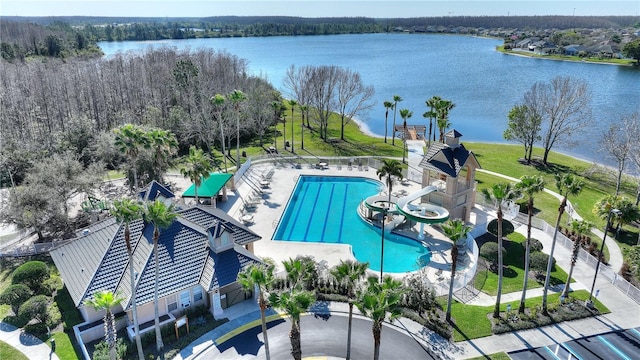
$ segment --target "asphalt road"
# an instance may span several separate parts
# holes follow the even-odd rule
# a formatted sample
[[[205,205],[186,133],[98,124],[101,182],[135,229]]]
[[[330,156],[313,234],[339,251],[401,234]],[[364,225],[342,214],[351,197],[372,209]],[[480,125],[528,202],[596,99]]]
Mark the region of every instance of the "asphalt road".
[[[561,359],[600,360],[613,360],[617,359],[628,360],[635,360],[640,358],[640,332],[636,329],[629,329],[629,330],[613,332],[581,338],[558,345],[543,347],[527,350],[522,350],[508,354],[513,360],[546,359],[554,360]]]
[[[324,316],[304,315],[301,320],[301,337],[303,357],[322,356],[344,358],[346,353],[346,347],[348,316]],[[261,327],[257,326],[244,332],[201,354],[197,359],[265,359]],[[388,326],[383,326],[381,338],[380,359],[401,359],[405,360],[418,359],[435,359],[422,345],[405,333]],[[353,317],[353,323],[351,355],[353,359],[369,359],[373,357],[373,339],[370,320]],[[268,336],[271,359],[287,359],[291,357],[289,336],[290,324],[289,320],[278,320],[268,324]]]

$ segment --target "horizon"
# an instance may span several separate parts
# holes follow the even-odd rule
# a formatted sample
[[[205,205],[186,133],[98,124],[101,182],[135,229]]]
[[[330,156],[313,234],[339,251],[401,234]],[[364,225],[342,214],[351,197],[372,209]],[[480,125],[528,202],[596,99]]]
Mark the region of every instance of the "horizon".
[[[398,18],[483,16],[640,16],[640,1],[615,0],[611,1],[556,1],[550,0],[536,1],[526,0],[496,1],[468,0],[461,1],[421,0],[388,2],[381,0],[352,0],[348,1],[330,0],[326,1],[302,0],[277,1],[273,0],[191,0],[187,1],[167,0],[62,0],[1,0],[0,5],[0,16],[40,17],[57,17],[68,16],[106,17],[197,18],[223,16],[280,16],[310,18],[337,17]]]

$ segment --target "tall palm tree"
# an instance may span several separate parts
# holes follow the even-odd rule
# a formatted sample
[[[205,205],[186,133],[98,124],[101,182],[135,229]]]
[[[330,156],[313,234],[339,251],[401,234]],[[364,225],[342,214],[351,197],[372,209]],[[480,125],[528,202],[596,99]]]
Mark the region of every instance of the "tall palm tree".
[[[412,117],[413,116],[413,112],[407,109],[401,109],[400,111],[400,115],[403,120],[403,158],[402,162],[405,163],[406,142],[407,123],[407,119]]]
[[[92,307],[97,311],[105,310],[104,320],[105,338],[108,345],[110,358],[112,360],[116,360],[117,357],[116,348],[117,333],[114,315],[111,310],[122,302],[123,298],[116,295],[110,291],[99,291],[93,294],[93,298],[85,300],[85,304]]]
[[[160,235],[160,229],[164,229],[170,226],[177,217],[173,204],[168,205],[158,199],[153,202],[146,203],[144,214],[145,221],[152,223],[154,227],[153,238],[154,265],[155,269],[154,294],[154,315],[156,342],[156,349],[160,354],[162,359],[164,357],[163,350],[164,344],[163,344],[159,321],[158,295],[159,289],[159,274],[158,251],[158,243]]]
[[[393,320],[401,315],[400,302],[402,295],[402,283],[388,276],[379,284],[375,276],[374,276],[367,279],[367,284],[364,290],[358,293],[357,298],[356,306],[364,316],[371,318],[372,322],[372,332],[374,340],[374,360],[378,360],[380,353],[381,336],[382,322],[386,319]]]
[[[451,255],[452,261],[450,282],[447,305],[446,316],[447,321],[451,321],[451,309],[455,276],[457,268],[458,256],[459,255],[458,244],[462,240],[466,240],[468,233],[472,230],[472,226],[465,225],[464,221],[460,219],[452,219],[454,220],[449,220],[442,225],[444,233],[452,242],[452,246]]]
[[[529,175],[525,175],[520,178],[520,182],[516,183],[515,188],[527,197],[528,218],[527,229],[527,237],[525,245],[525,262],[523,288],[518,311],[524,314],[526,298],[526,293],[528,285],[528,277],[530,265],[530,247],[531,237],[532,221],[534,206],[534,195],[544,190],[544,180],[541,176]]]
[[[593,226],[593,224],[588,221],[582,220],[583,221],[573,220],[571,223],[571,229],[575,232],[575,236],[573,236],[573,245],[572,254],[570,260],[570,269],[566,283],[561,296],[565,298],[569,295],[570,284],[573,271],[578,258],[579,252],[581,245],[584,241],[584,235],[588,233]]]
[[[395,145],[395,132],[396,120],[397,106],[398,102],[400,102],[404,100],[398,95],[394,95],[393,98],[394,108],[393,129],[392,145]]]
[[[209,157],[205,154],[202,149],[199,149],[192,145],[189,150],[189,155],[183,160],[183,165],[180,169],[181,174],[185,177],[190,179],[194,183],[194,187],[196,206],[198,203],[198,188],[202,183],[203,180],[209,177],[213,167]]]
[[[389,109],[393,109],[394,107],[394,103],[390,101],[384,101],[383,106],[384,104],[385,110],[385,131],[384,142],[387,143],[388,127],[388,119]]]
[[[156,180],[161,183],[163,182],[163,170],[167,167],[172,156],[176,154],[178,147],[178,143],[174,134],[168,130],[156,129],[152,129],[146,133],[148,140],[149,146],[152,150],[153,156],[153,161],[157,178]]]
[[[426,101],[426,105],[431,109],[429,111],[424,113],[423,116],[425,117],[429,117],[430,121],[429,128],[429,134],[428,138],[429,142],[429,146],[431,143],[431,136],[433,128],[433,120],[437,118],[437,113],[436,111],[437,105],[442,99],[438,96],[432,96],[431,98]],[[435,130],[433,133],[433,141],[435,142],[436,138],[435,137]]]
[[[305,118],[305,114],[308,110],[308,106],[303,104],[299,105],[302,121],[301,122],[301,149],[305,150],[304,149],[304,131],[305,123],[304,125]]]
[[[578,178],[569,173],[562,174],[564,175],[556,174],[555,177],[555,181],[558,192],[563,198],[558,209],[558,215],[556,223],[547,267],[543,292],[542,307],[542,311],[545,315],[548,313],[547,304],[548,289],[551,275],[551,271],[553,263],[553,258],[557,236],[562,216],[565,211],[568,195],[576,196],[582,191],[583,182]]]
[[[339,264],[334,267],[331,271],[332,276],[340,283],[345,286],[347,293],[349,309],[348,328],[347,347],[346,360],[350,359],[351,351],[350,353],[351,343],[352,321],[352,316],[356,293],[355,291],[358,284],[364,277],[369,264],[356,262],[350,260],[346,261],[341,260]]]
[[[269,344],[267,335],[266,316],[265,312],[269,305],[265,296],[268,288],[274,279],[274,266],[271,264],[267,264],[257,265],[253,264],[243,270],[238,276],[238,282],[242,285],[245,290],[258,292],[258,304],[260,309],[262,325],[262,331],[264,340],[266,360],[270,360]]]
[[[280,119],[280,118],[282,111],[282,103],[278,101],[271,101],[270,105],[274,112],[274,137],[273,141],[274,143],[274,147],[277,151],[277,140],[276,142],[277,134],[277,125]]]
[[[225,167],[225,172],[228,172],[227,160],[227,156],[225,146],[224,125],[222,116],[226,99],[224,95],[216,94],[210,100],[214,108],[214,112],[216,119],[220,125],[221,143],[222,147],[222,151]]]
[[[148,141],[144,130],[139,126],[131,124],[125,124],[118,128],[114,129],[115,137],[115,145],[119,150],[122,153],[130,159],[133,175],[134,184],[133,185],[134,190],[138,190],[137,161],[141,148],[147,146]]]
[[[236,168],[239,169],[241,164],[240,161],[240,153],[239,149],[240,137],[240,126],[239,121],[240,123],[241,104],[247,99],[246,95],[240,90],[235,90],[229,94],[228,98],[230,99],[234,106],[236,113],[236,158],[237,162],[236,164]]]
[[[112,204],[110,211],[117,221],[124,224],[124,238],[127,250],[130,274],[131,298],[131,303],[134,326],[134,333],[136,340],[136,344],[139,360],[144,360],[144,354],[140,336],[139,335],[139,325],[137,313],[136,295],[135,274],[133,255],[133,248],[131,244],[131,237],[129,224],[133,221],[142,217],[143,210],[141,204],[128,198],[123,198],[120,200],[115,200]]]
[[[307,311],[315,301],[315,294],[310,291],[306,291],[299,289],[292,289],[281,293],[271,293],[269,297],[269,301],[273,307],[278,308],[285,312],[291,321],[291,329],[289,334],[291,345],[291,354],[295,360],[302,360],[302,353],[300,331],[300,316]]]
[[[294,153],[294,120],[294,110],[296,105],[298,105],[297,101],[291,98],[288,102],[291,107],[291,152]]]
[[[444,135],[447,128],[451,126],[451,124],[449,121],[449,111],[453,109],[455,105],[451,100],[445,100],[441,99],[436,105],[436,111],[437,117],[436,121],[440,132],[440,142],[444,142]]]
[[[498,235],[498,281],[496,301],[493,316],[495,318],[500,318],[500,305],[502,288],[503,272],[503,254],[502,250],[503,246],[502,231],[502,225],[503,217],[502,204],[511,201],[516,200],[520,195],[517,189],[511,183],[499,183],[494,185],[490,188],[484,188],[482,192],[485,198],[489,201],[493,201],[497,208],[497,213],[498,227],[497,231]]]
[[[376,173],[381,181],[386,176],[385,182],[387,186],[388,196],[388,204],[391,205],[391,200],[392,186],[394,181],[394,177],[398,178],[402,178],[402,168],[401,163],[396,160],[390,159],[383,159],[383,165],[378,169]],[[385,230],[384,226],[386,219],[386,210],[383,210],[382,216],[381,229],[381,248],[380,271],[380,280],[382,283],[383,277],[384,253],[384,242]]]

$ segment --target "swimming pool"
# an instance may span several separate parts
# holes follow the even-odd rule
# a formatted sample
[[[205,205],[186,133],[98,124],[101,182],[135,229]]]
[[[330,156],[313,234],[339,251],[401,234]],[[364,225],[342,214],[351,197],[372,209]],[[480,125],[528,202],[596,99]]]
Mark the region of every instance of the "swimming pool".
[[[379,192],[384,186],[379,182],[371,179],[356,177],[300,176],[273,237],[273,240],[326,243],[350,244],[357,261],[368,262],[372,270],[380,271],[381,234],[380,229],[371,226],[361,219],[357,213],[358,204],[364,199]],[[416,270],[428,263],[431,257],[430,250],[419,241],[395,234],[385,233],[384,271],[398,273]]]

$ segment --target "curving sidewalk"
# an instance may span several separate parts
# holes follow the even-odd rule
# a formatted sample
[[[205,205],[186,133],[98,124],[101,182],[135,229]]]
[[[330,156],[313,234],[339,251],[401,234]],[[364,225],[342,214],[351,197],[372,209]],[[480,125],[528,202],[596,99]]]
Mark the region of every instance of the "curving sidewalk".
[[[57,355],[51,351],[51,348],[36,337],[30,334],[26,333],[12,325],[0,321],[0,340],[6,343],[22,353],[29,359],[42,359],[57,360],[59,359]]]
[[[621,249],[616,242],[611,240],[605,243],[609,252],[609,265],[616,273],[620,270],[623,264],[623,257]],[[477,169],[476,171],[499,177],[515,182],[519,182],[519,179],[508,176],[498,173],[482,169]],[[560,200],[562,200],[562,196],[554,191],[545,188],[544,192],[550,194]],[[596,228],[592,228],[592,232],[601,239],[604,237],[604,233],[600,230]],[[582,220],[582,217],[577,212],[573,211],[571,212],[567,212],[573,219]],[[568,205],[573,208],[570,201],[567,201]]]

